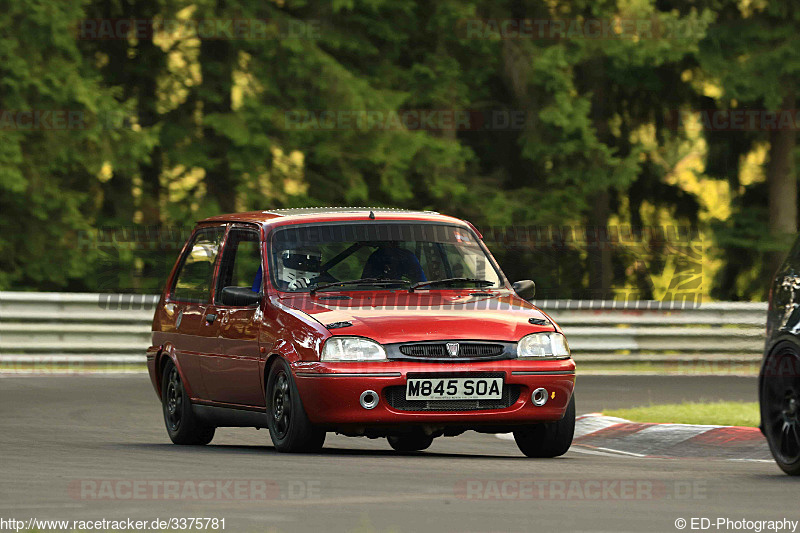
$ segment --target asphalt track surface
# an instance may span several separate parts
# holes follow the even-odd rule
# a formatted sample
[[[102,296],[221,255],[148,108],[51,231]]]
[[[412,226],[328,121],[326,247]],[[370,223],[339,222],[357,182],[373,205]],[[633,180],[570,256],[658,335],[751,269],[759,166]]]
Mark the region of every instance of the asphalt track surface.
[[[734,520],[800,519],[797,503],[799,480],[783,475],[773,463],[716,460],[646,459],[592,453],[574,448],[562,458],[546,460],[524,459],[513,442],[475,433],[436,440],[428,452],[401,455],[391,450],[385,440],[356,439],[329,435],[323,453],[312,455],[276,454],[266,432],[249,429],[221,429],[209,447],[181,447],[170,444],[163,426],[160,407],[145,374],[114,376],[1,377],[0,386],[0,519],[147,520],[181,517],[225,518],[225,531],[405,532],[426,531],[676,531],[676,519],[725,517]],[[756,399],[755,379],[731,377],[578,376],[578,414],[614,407],[685,400]],[[205,480],[239,482],[240,495],[209,491],[194,498],[190,488]],[[168,499],[150,492],[170,481],[179,483],[182,499]],[[133,495],[133,482],[152,487]]]

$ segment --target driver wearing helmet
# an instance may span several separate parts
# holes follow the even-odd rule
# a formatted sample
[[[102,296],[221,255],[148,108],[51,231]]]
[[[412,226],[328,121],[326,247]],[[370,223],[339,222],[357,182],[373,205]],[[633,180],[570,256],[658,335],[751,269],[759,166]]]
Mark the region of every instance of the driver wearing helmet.
[[[283,250],[280,255],[277,265],[277,276],[279,283],[290,290],[302,289],[308,287],[313,284],[320,275],[321,265],[321,253],[317,248],[311,247],[300,247],[296,249]]]

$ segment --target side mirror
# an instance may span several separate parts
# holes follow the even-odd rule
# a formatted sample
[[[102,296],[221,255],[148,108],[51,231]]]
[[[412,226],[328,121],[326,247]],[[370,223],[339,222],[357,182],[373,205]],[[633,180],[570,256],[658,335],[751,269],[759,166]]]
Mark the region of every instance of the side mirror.
[[[248,287],[227,286],[223,288],[220,295],[220,303],[224,305],[231,306],[245,307],[258,304],[261,300],[263,294],[254,292]]]
[[[518,296],[526,300],[530,300],[534,298],[535,294],[535,283],[531,280],[522,280],[513,283],[512,287]]]

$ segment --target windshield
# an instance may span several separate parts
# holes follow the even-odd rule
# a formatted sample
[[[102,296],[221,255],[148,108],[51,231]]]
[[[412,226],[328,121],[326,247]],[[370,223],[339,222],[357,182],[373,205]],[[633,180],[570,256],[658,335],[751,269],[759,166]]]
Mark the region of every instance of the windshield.
[[[364,290],[406,288],[416,283],[455,278],[467,278],[462,281],[426,284],[421,290],[438,290],[469,287],[488,289],[502,287],[500,276],[481,246],[474,232],[466,227],[442,224],[408,223],[354,222],[348,223],[296,225],[277,229],[272,239],[270,262],[273,282],[280,291],[307,292],[331,283],[350,282],[343,290]]]

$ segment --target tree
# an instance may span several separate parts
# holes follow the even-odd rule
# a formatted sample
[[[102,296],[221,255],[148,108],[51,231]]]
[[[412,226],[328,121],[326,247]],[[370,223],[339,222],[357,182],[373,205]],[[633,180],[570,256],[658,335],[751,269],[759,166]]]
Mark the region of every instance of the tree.
[[[739,143],[739,158],[759,141],[768,141],[769,149],[766,170],[766,204],[756,204],[746,201],[738,202],[738,208],[757,209],[762,215],[757,217],[740,210],[735,216],[755,224],[759,232],[770,237],[753,239],[741,247],[743,226],[732,222],[719,226],[719,238],[722,245],[730,245],[721,291],[716,292],[719,297],[737,298],[765,294],[767,283],[779,266],[797,229],[797,178],[795,165],[796,125],[780,121],[771,125],[767,122],[771,113],[777,114],[779,119],[795,112],[796,99],[794,87],[800,78],[800,54],[798,50],[796,29],[800,16],[800,10],[795,4],[776,0],[752,5],[724,1],[718,21],[703,44],[702,63],[709,76],[717,82],[722,91],[718,100],[723,112],[733,109],[754,109],[758,117],[753,132],[736,132],[744,141]],[[742,293],[735,288],[735,280],[747,270],[749,264],[758,268],[755,275],[764,281],[757,289],[749,289]],[[763,254],[764,260],[754,263],[743,256],[754,253]],[[754,226],[744,229],[751,235]]]

